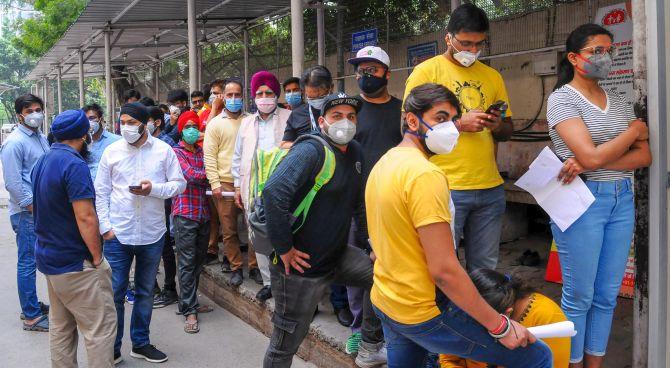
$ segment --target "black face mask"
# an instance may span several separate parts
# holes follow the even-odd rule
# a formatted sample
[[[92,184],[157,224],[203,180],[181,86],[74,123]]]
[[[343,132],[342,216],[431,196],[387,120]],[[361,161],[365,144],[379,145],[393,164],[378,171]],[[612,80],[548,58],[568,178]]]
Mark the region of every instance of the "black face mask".
[[[371,75],[363,74],[359,80],[358,78],[358,83],[359,87],[364,94],[371,97],[376,97],[382,93],[383,89],[387,84],[388,80],[384,77],[379,77]]]

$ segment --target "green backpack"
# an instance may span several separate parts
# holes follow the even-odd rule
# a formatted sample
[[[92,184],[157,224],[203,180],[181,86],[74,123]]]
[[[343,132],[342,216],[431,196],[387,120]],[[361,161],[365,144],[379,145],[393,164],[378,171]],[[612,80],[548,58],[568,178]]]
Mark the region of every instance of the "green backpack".
[[[278,147],[269,151],[257,150],[252,167],[252,174],[249,199],[250,206],[248,220],[250,242],[256,252],[269,256],[274,252],[267,230],[267,226],[262,199],[262,193],[265,185],[279,164],[289,151]],[[325,159],[319,172],[314,179],[314,185],[301,201],[293,213],[291,224],[294,234],[302,227],[308,215],[309,210],[319,190],[332,179],[335,169],[335,156],[329,144],[321,137],[314,135],[304,135],[295,140],[294,145],[305,140],[312,139],[318,140],[324,147]],[[294,226],[298,219],[302,219],[298,226]]]

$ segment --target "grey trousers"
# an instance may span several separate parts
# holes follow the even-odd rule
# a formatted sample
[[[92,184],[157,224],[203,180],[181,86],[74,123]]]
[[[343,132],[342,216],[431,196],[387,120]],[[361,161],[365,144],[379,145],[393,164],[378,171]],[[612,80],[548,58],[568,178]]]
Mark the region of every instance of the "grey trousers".
[[[198,222],[179,216],[175,216],[173,220],[175,233],[174,235],[178,258],[178,280],[180,289],[178,309],[185,316],[193,314],[197,314],[198,303],[197,296],[197,291],[199,283],[199,278],[203,268],[209,242],[209,234],[210,228],[209,221],[203,222]]]
[[[340,285],[361,287],[365,290],[363,304],[362,340],[369,343],[378,343],[383,341],[383,334],[380,320],[376,316],[372,307],[369,293],[373,283],[373,270],[372,263],[368,255],[362,250],[348,245],[344,251],[334,270],[325,276],[315,277],[305,277],[295,274],[286,275],[283,268],[277,265],[270,265],[272,294],[275,300],[275,311],[272,318],[274,328],[264,360],[263,368],[291,367],[293,356],[297,351],[308,331],[318,303],[324,293],[330,290],[330,285],[334,283]]]

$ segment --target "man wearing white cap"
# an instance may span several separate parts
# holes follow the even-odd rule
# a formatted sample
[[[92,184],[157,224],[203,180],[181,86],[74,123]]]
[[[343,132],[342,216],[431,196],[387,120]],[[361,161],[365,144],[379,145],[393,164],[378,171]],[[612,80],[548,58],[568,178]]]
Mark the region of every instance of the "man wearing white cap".
[[[365,184],[372,168],[387,151],[400,143],[402,136],[400,128],[401,114],[401,100],[388,94],[388,82],[391,76],[389,55],[378,46],[367,46],[357,52],[356,56],[347,61],[354,66],[356,78],[363,102],[361,110],[358,115],[358,124],[355,139],[360,143],[363,153],[363,164],[362,171]],[[347,287],[350,310],[354,316],[354,321],[351,326],[352,334],[346,345],[346,352],[350,354],[356,353],[361,339],[361,331],[363,296],[364,289],[354,287]],[[367,239],[359,239],[368,231],[359,231],[352,220],[352,228],[349,241],[349,245],[368,244]],[[370,252],[369,245],[366,250]]]

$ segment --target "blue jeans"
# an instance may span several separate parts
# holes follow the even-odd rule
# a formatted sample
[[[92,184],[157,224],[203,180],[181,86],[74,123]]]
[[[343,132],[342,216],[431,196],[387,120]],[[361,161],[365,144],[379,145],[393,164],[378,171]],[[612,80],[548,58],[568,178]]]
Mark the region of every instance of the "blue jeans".
[[[120,354],[124,329],[124,305],[126,292],[128,288],[129,274],[133,259],[136,261],[134,278],[135,286],[135,299],[131,316],[130,331],[133,348],[139,348],[150,344],[149,329],[153,307],[153,290],[158,266],[161,258],[164,240],[164,236],[156,243],[144,245],[128,245],[120,243],[116,238],[104,242],[104,255],[107,259],[112,269],[112,284],[118,324],[114,352]]]
[[[490,336],[484,327],[451,302],[447,302],[442,313],[438,316],[426,322],[410,325],[398,323],[375,307],[375,311],[382,322],[383,330],[387,345],[388,359],[388,368],[421,367],[428,352],[435,353],[452,354],[469,359],[503,366],[509,368],[552,368],[552,354],[547,345],[540,341],[523,348],[512,350],[506,348]]]
[[[30,320],[38,317],[42,315],[37,295],[36,286],[36,275],[35,246],[36,240],[33,217],[31,213],[26,211],[10,215],[10,221],[12,228],[16,235],[16,241],[18,249],[17,274],[17,286],[22,313],[24,313],[26,319]]]
[[[634,204],[631,180],[626,179],[618,181],[604,182],[587,181],[586,184],[595,197],[595,201],[583,215],[563,233],[553,222],[551,228],[557,246],[563,278],[563,284],[561,306],[566,315],[575,325],[578,334],[572,338],[571,351],[571,362],[576,363],[582,361],[584,353],[594,356],[604,356],[607,346],[613,314],[625,270],[633,235],[634,225]]]
[[[474,190],[452,190],[451,195],[456,211],[454,222],[455,226],[455,237],[456,245],[465,247],[466,268],[469,272],[480,268],[495,269],[497,265],[498,259],[503,216],[505,212],[506,204],[504,187],[501,185],[490,189]]]

